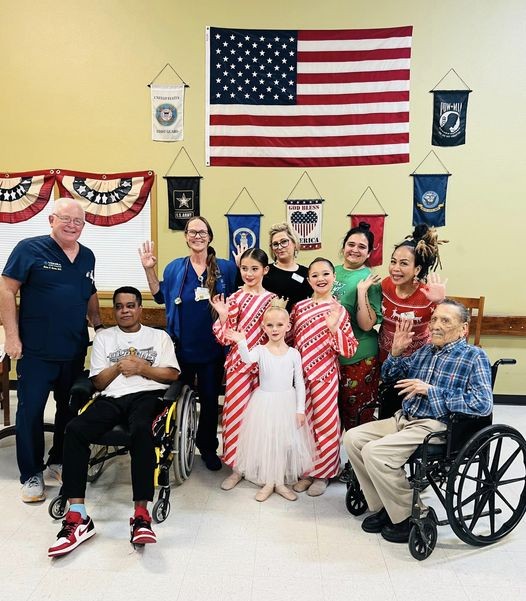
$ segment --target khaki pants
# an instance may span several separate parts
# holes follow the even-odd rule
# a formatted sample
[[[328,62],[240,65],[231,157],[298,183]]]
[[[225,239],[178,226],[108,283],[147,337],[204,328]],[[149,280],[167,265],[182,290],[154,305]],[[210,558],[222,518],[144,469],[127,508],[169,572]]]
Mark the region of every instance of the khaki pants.
[[[343,440],[345,448],[357,477],[370,510],[377,513],[384,506],[393,523],[398,523],[411,516],[413,492],[409,484],[404,467],[407,460],[429,433],[446,430],[446,424],[433,419],[405,417],[399,410],[392,418],[370,422],[349,430],[345,435]]]

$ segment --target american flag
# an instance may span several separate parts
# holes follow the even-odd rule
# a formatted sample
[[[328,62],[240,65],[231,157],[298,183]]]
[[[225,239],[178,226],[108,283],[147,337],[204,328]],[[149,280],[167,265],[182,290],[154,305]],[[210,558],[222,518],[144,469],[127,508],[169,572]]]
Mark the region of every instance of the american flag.
[[[317,167],[403,163],[409,161],[409,74],[412,26],[362,30],[238,30],[207,27],[207,166],[228,166]]]

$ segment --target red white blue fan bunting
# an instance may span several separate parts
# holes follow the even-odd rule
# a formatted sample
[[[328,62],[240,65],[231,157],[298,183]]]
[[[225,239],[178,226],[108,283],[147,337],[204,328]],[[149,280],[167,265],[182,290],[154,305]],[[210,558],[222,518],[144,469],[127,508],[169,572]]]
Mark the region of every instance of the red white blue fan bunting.
[[[44,209],[50,198],[55,181],[55,174],[53,170],[34,171],[11,173],[0,173],[0,223],[17,223],[27,221]]]
[[[94,225],[103,226],[111,226],[127,222],[139,214],[143,208],[150,193],[154,179],[154,173],[150,171],[133,172],[110,174],[98,174],[61,170],[57,170],[56,175],[60,196],[74,198],[80,201],[86,213],[86,221]]]

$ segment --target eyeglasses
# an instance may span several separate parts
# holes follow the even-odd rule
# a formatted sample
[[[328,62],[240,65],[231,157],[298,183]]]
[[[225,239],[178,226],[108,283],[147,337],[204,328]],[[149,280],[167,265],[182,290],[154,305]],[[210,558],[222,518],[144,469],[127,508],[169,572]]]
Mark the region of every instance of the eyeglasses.
[[[189,229],[187,232],[188,236],[192,238],[198,238],[196,237],[204,238],[208,237],[208,231],[206,230],[196,230]]]
[[[282,239],[284,240],[274,242],[270,245],[272,249],[285,248],[289,245],[290,241],[289,239]]]
[[[72,218],[69,216],[60,215],[53,213],[53,215],[57,217],[63,224],[67,224],[69,225],[73,223],[76,227],[81,227],[85,225],[85,221],[79,218]]]

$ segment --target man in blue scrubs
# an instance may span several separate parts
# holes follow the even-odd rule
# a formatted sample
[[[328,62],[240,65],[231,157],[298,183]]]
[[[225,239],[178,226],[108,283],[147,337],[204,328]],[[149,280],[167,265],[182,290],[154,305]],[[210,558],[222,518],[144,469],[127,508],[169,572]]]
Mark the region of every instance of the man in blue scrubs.
[[[22,240],[16,245],[8,259],[0,279],[0,311],[5,331],[5,352],[13,359],[17,359],[17,386],[18,404],[16,416],[16,438],[17,458],[22,486],[22,501],[27,502],[43,501],[45,497],[43,477],[44,461],[43,415],[49,393],[53,390],[56,403],[55,432],[47,464],[51,475],[60,480],[62,467],[62,452],[65,426],[72,417],[68,404],[71,384],[83,369],[88,341],[87,316],[95,329],[102,328],[94,279],[95,258],[92,251],[78,242],[85,223],[84,211],[78,201],[71,199],[59,199],[54,203],[53,212],[49,217],[51,234]],[[16,293],[20,293],[19,316],[16,310]]]

